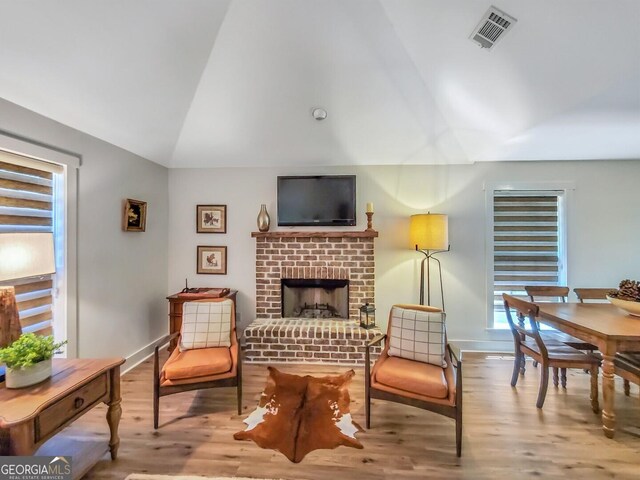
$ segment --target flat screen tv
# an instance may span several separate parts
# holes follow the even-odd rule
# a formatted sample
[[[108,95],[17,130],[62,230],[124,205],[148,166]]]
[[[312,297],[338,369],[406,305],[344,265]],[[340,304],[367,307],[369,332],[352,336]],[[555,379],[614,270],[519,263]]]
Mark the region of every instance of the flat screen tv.
[[[277,210],[278,226],[351,226],[356,225],[355,205],[356,201],[356,180],[355,175],[342,175],[338,176],[278,176]]]

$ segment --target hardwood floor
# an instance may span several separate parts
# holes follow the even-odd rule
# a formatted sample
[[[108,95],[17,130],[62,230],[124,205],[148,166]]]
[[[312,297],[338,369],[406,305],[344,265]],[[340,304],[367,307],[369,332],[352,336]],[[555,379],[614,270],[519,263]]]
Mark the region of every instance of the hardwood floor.
[[[122,377],[123,394],[119,457],[114,463],[106,457],[85,477],[93,479],[122,479],[131,473],[178,474],[320,480],[365,479],[369,480],[435,478],[497,479],[517,476],[545,478],[638,478],[640,467],[640,400],[637,386],[632,386],[632,397],[622,395],[622,382],[616,385],[618,432],[612,441],[602,434],[600,417],[591,412],[589,397],[589,374],[570,370],[567,391],[550,386],[543,411],[535,408],[539,371],[527,363],[527,372],[514,390],[509,384],[513,358],[465,354],[464,360],[464,404],[463,457],[456,459],[454,424],[452,420],[410,407],[379,401],[373,401],[371,430],[358,434],[364,450],[345,448],[313,451],[299,464],[293,464],[277,452],[261,449],[251,442],[233,441],[232,434],[244,428],[242,420],[255,406],[266,378],[265,366],[245,365],[243,417],[236,415],[234,388],[182,393],[161,399],[160,428],[155,432],[152,427],[152,365],[149,360]],[[106,438],[105,408],[98,407],[75,423],[68,433],[80,435],[80,427]],[[351,388],[353,417],[357,423],[364,424],[363,394],[364,390],[363,369],[358,369]],[[296,365],[281,367],[290,373],[321,375],[343,371],[342,367]]]

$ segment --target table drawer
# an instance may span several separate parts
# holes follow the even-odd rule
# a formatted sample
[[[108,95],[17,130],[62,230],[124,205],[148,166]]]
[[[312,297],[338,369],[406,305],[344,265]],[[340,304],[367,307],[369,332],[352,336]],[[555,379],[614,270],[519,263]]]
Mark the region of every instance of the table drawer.
[[[47,408],[38,416],[36,434],[36,441],[46,437],[70,420],[74,418],[88,409],[98,400],[106,395],[108,382],[107,372],[98,377],[69,394],[54,404]]]

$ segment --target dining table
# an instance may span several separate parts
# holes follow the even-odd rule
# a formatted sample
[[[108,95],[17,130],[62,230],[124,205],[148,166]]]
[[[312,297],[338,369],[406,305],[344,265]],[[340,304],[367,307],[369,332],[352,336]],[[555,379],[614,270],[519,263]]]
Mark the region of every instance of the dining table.
[[[611,304],[599,303],[536,303],[539,307],[539,321],[567,334],[595,345],[602,355],[602,383],[603,401],[602,418],[603,430],[606,437],[613,438],[615,434],[616,421],[615,408],[615,370],[614,361],[616,353],[621,352],[640,351],[640,317],[633,316]]]

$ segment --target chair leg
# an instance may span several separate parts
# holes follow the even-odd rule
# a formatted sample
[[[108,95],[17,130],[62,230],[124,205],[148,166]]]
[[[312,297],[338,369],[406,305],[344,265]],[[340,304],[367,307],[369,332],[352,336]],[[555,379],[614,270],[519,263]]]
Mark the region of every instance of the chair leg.
[[[154,352],[153,389],[153,393],[154,429],[158,429],[159,417],[159,408],[160,386],[160,378],[159,355],[159,348],[160,347],[156,346]]]
[[[461,457],[462,441],[462,410],[461,405],[459,405],[456,414],[456,451],[457,457]]]
[[[534,368],[537,368],[538,364],[537,360],[533,360],[532,364]]]
[[[624,394],[627,396],[631,395],[630,394],[630,384],[629,380],[625,379],[624,379],[623,383],[624,387]]]
[[[543,363],[541,366],[541,374],[539,390],[537,402],[536,404],[537,408],[542,408],[544,404],[548,386],[549,374],[549,366]],[[554,376],[556,375],[554,372]]]
[[[559,371],[561,371],[561,384],[563,389],[566,389],[567,381],[567,369],[565,368],[563,368]]]
[[[237,374],[237,409],[238,415],[242,415],[242,381],[243,383],[242,374],[242,352],[240,348],[238,353],[239,357],[238,359]]]
[[[526,358],[524,354],[520,354],[521,358],[520,360],[519,373],[524,376],[526,371]]]
[[[559,386],[559,377],[558,372],[559,372],[558,368],[554,367],[553,368],[553,383],[556,388]]]
[[[598,394],[598,385],[599,367],[596,365],[590,369],[591,379],[591,403],[593,412],[597,414],[600,412]]]
[[[514,357],[514,364],[511,381],[511,386],[514,387],[516,386],[519,376],[521,372],[521,365],[524,361],[524,355],[517,351]]]
[[[370,354],[369,345],[367,345],[365,351],[365,419],[366,429],[370,429],[371,404],[370,399],[371,377],[371,373]]]
[[[158,430],[159,418],[159,395],[158,386],[154,384],[153,412],[154,417],[153,419],[154,425],[154,429]]]

